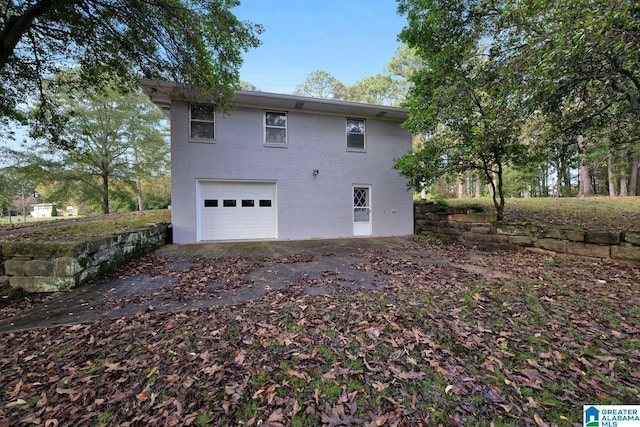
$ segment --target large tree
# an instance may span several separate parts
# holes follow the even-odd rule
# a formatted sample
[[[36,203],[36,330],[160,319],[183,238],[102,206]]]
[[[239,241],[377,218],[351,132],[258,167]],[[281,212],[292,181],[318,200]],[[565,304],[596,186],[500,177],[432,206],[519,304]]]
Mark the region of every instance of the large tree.
[[[519,133],[526,117],[522,115],[521,102],[505,94],[510,85],[499,77],[500,67],[486,59],[475,57],[462,60],[459,66],[451,67],[445,75],[433,68],[425,68],[415,73],[414,84],[407,102],[412,114],[404,125],[416,134],[424,135],[422,142],[405,157],[396,162],[395,166],[417,190],[444,174],[458,178],[469,171],[481,174],[490,187],[497,213],[498,220],[502,220],[505,206],[504,173],[506,165],[523,165],[529,156],[528,150]]]
[[[552,111],[562,111],[566,117],[565,125],[580,129],[593,124],[593,119],[605,114],[610,106],[623,103],[635,111],[636,116],[640,114],[640,57],[638,47],[640,43],[640,4],[631,0],[616,1],[594,0],[567,0],[560,2],[549,0],[531,0],[499,9],[502,19],[498,21],[499,29],[504,36],[500,40],[501,45],[512,50],[503,49],[502,54],[523,73],[528,76],[527,89],[537,103]]]
[[[413,100],[423,100],[411,103],[413,125],[423,126],[420,117],[432,115],[439,106],[429,100],[438,97],[434,87],[442,87],[444,81],[470,70],[468,64],[481,57],[492,66],[482,73],[496,81],[484,87],[496,102],[507,102],[522,108],[522,115],[536,114],[548,121],[553,129],[548,139],[535,139],[547,145],[546,150],[562,157],[549,160],[559,165],[566,164],[566,153],[579,152],[581,156],[582,185],[590,184],[589,168],[594,162],[594,152],[608,144],[609,159],[620,157],[619,150],[623,150],[631,167],[620,171],[624,175],[638,173],[634,161],[638,138],[640,103],[640,59],[638,48],[640,33],[640,5],[632,1],[613,2],[600,0],[527,0],[519,2],[484,0],[463,0],[447,2],[436,0],[398,0],[399,12],[407,16],[407,25],[399,36],[424,60],[421,72],[414,74]],[[602,133],[600,129],[611,127],[614,122],[623,123],[626,130]],[[423,84],[425,74],[433,77],[431,86]],[[615,171],[616,164],[610,162],[608,170]],[[450,81],[453,87],[459,85],[459,81]],[[493,86],[501,85],[500,94]],[[522,131],[513,126],[516,135]],[[616,135],[616,141],[611,140],[610,135]]]
[[[13,122],[26,122],[25,108],[37,100],[40,109],[36,119],[44,125],[43,129],[55,138],[64,122],[57,110],[55,98],[48,97],[44,89],[49,79],[63,67],[80,66],[81,86],[90,87],[106,76],[122,78],[122,82],[130,82],[132,76],[166,79],[196,86],[220,105],[226,105],[238,83],[238,71],[242,61],[241,52],[260,44],[256,36],[263,30],[260,26],[238,20],[230,10],[239,4],[239,0],[156,0],[151,2],[131,0],[5,0],[0,7],[0,127],[5,130],[0,135],[8,135],[7,126]]]
[[[376,75],[365,77],[352,86],[348,87],[346,99],[350,101],[367,103],[381,105],[399,105],[404,99],[405,93],[402,92],[403,86],[402,81],[389,75],[377,74]]]
[[[294,94],[298,95],[307,96],[325,99],[344,99],[346,95],[346,88],[344,84],[328,72],[321,70],[314,70],[307,78],[307,79],[296,87]]]
[[[633,1],[614,2],[597,0],[571,0],[560,2],[537,0],[524,3],[509,14],[518,35],[510,45],[518,47],[511,54],[511,62],[519,64],[519,72],[527,76],[526,92],[532,102],[532,107],[544,112],[554,125],[558,134],[565,134],[560,138],[571,143],[570,150],[578,150],[580,159],[579,195],[592,195],[599,191],[591,185],[599,163],[607,164],[606,195],[635,194],[635,186],[627,188],[626,174],[628,170],[632,178],[638,174],[634,156],[638,149],[640,138],[640,58],[638,47],[640,40],[640,5]],[[613,173],[617,166],[613,158],[621,158],[619,173]],[[614,183],[619,179],[620,188]],[[563,143],[560,151],[567,148]]]
[[[101,85],[96,92],[75,91],[77,75],[70,73],[56,75],[56,85],[47,89],[47,96],[58,98],[60,112],[69,118],[61,136],[63,140],[74,142],[74,150],[62,149],[45,144],[36,143],[27,152],[12,152],[23,166],[22,170],[46,185],[47,190],[45,196],[52,201],[76,199],[86,201],[107,215],[111,210],[111,202],[114,198],[124,200],[137,196],[139,209],[143,209],[142,190],[142,180],[152,175],[166,174],[169,155],[166,118],[140,91],[122,94],[114,83],[110,85]]]

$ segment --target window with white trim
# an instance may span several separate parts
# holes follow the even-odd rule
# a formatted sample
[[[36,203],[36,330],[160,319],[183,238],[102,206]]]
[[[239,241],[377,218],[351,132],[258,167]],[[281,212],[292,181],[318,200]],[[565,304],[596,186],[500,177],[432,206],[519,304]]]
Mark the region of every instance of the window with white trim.
[[[347,149],[364,150],[365,148],[365,119],[346,118]]]
[[[210,104],[198,104],[192,103],[190,106],[190,123],[189,138],[196,140],[214,140],[215,134],[215,106]]]
[[[270,145],[287,146],[287,113],[283,112],[265,111],[265,139],[264,141],[266,145]]]

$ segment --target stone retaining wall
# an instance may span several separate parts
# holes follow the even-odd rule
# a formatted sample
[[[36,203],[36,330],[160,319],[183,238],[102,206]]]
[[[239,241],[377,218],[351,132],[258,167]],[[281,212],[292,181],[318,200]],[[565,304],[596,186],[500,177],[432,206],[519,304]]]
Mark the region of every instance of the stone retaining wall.
[[[91,241],[70,243],[44,242],[8,242],[0,243],[0,287],[9,285],[13,288],[21,288],[28,292],[58,292],[70,289],[125,263],[129,260],[152,251],[166,242],[170,228],[169,224],[151,224],[144,229],[100,238]]]
[[[487,250],[531,250],[546,251],[560,254],[598,259],[607,259],[640,264],[640,232],[634,231],[619,232],[591,231],[573,228],[553,227],[544,228],[527,224],[498,224],[494,215],[468,214],[450,209],[444,210],[432,203],[415,203],[414,210],[415,231],[416,235],[431,235],[446,241],[453,241]]]

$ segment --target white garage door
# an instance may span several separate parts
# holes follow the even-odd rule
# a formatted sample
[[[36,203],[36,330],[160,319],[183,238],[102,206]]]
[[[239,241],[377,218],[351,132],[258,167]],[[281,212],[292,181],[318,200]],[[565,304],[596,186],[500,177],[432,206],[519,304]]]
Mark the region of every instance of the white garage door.
[[[199,219],[198,236],[199,240],[229,240],[268,239],[277,237],[276,218],[276,183],[262,182],[231,182],[199,181]]]

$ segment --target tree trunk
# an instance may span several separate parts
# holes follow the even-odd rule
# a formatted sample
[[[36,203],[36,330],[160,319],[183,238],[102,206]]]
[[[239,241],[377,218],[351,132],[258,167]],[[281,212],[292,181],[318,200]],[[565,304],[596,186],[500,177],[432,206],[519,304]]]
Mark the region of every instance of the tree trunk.
[[[487,164],[484,161],[484,167],[485,177],[487,178],[489,189],[496,211],[496,217],[497,221],[502,221],[504,217],[504,206],[505,202],[504,197],[502,177],[502,165],[499,163],[497,164],[498,172],[493,172],[489,169]]]
[[[494,205],[496,206],[497,216],[497,221],[502,221],[504,218],[504,209],[505,201],[503,188],[502,169],[501,164],[498,164],[497,181],[497,187],[498,201],[494,195]]]
[[[134,164],[136,180],[137,199],[138,203],[138,211],[144,211],[144,207],[142,189],[140,174],[139,167],[139,161],[138,150],[136,145],[134,145]]]
[[[27,223],[26,222],[27,216],[26,209],[26,205],[24,188],[23,187],[21,192],[22,196],[22,206],[23,222]]]
[[[461,200],[464,196],[464,176],[459,174],[456,180],[457,190],[457,198]]]
[[[56,8],[57,2],[50,0],[45,0],[37,2],[24,10],[20,16],[12,16],[9,13],[9,19],[3,22],[3,30],[0,34],[0,70],[11,60],[15,49],[24,35],[29,31],[32,26],[34,21]],[[6,5],[13,2],[5,2],[5,9],[3,13],[3,18],[7,19]]]
[[[102,187],[103,189],[102,193],[103,197],[103,214],[109,214],[109,177],[108,173],[103,173],[102,177],[103,183]]]
[[[631,172],[629,186],[629,196],[638,196],[638,172],[640,164],[640,154],[636,154],[632,157],[631,168]]]
[[[564,181],[564,190],[563,195],[566,196],[571,196],[571,182],[570,169],[567,167],[563,167]]]
[[[579,197],[592,196],[594,195],[593,186],[592,188],[589,166],[590,168],[586,147],[584,141],[584,137],[580,134],[577,139],[580,152],[580,165],[579,169],[580,183],[578,195]]]
[[[613,162],[613,156],[609,150],[607,157],[607,169],[608,189],[609,197],[613,197],[617,196],[617,192],[615,174]]]
[[[556,170],[556,183],[554,193],[554,197],[560,197],[562,194],[562,185],[563,173],[560,161],[557,161],[553,163]]]
[[[476,174],[475,179],[475,197],[477,198],[481,197],[481,185],[480,176],[477,172]]]
[[[619,194],[622,198],[628,196],[627,175],[627,170],[628,160],[627,153],[623,153],[621,157],[620,170],[620,179],[619,190],[620,188]]]
[[[138,205],[138,211],[144,211],[144,207],[142,190],[141,179],[139,175],[137,175],[136,178],[137,197]]]
[[[570,168],[567,166],[569,162],[567,158],[567,149],[563,147],[561,150],[559,159],[558,164],[559,169],[558,174],[562,174],[562,180],[563,186],[559,188],[559,194],[562,196],[571,196],[571,181]]]

